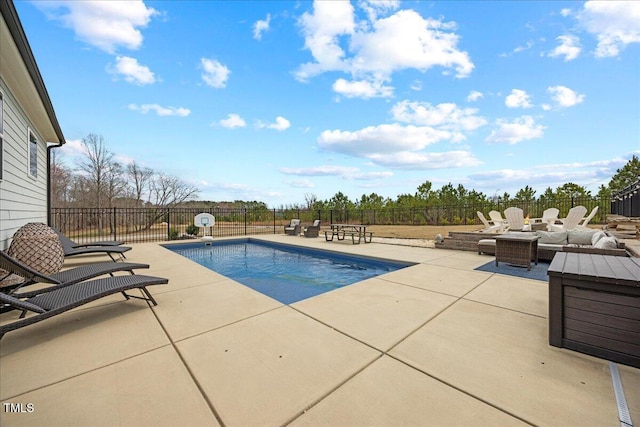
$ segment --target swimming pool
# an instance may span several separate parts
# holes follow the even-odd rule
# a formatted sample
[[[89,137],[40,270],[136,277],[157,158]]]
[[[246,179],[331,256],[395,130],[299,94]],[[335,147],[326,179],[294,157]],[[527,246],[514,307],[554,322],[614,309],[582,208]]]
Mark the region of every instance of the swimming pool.
[[[165,245],[166,248],[285,304],[289,304],[339,288],[373,277],[403,268],[414,264],[348,255],[313,249],[256,240],[248,238],[218,242],[206,246],[203,242],[173,245]]]

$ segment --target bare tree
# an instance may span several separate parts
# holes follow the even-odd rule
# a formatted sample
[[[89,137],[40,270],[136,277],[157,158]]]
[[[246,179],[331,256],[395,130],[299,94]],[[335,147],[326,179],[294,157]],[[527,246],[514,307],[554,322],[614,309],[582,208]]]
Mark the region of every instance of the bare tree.
[[[97,209],[97,220],[99,233],[102,233],[103,227],[103,221],[101,209],[105,207],[109,207],[114,198],[121,192],[122,188],[120,183],[122,174],[122,169],[113,159],[114,155],[107,149],[105,141],[102,136],[94,134],[90,134],[82,139],[82,143],[85,148],[85,155],[79,160],[77,165],[79,169],[83,174],[85,179],[86,189],[90,198],[89,203]]]
[[[99,209],[103,206],[103,200],[102,196],[105,192],[105,186],[107,182],[107,175],[113,161],[113,154],[107,150],[105,142],[102,136],[94,134],[90,134],[82,139],[82,143],[85,148],[85,154],[78,162],[77,166],[84,174],[92,188],[90,188],[92,195],[92,201],[93,206]]]
[[[71,170],[66,167],[61,160],[59,155],[55,150],[51,150],[50,164],[51,184],[51,202],[52,206],[57,208],[66,206],[70,201],[73,176]]]
[[[312,209],[315,204],[318,200],[316,195],[313,193],[305,193],[304,197],[305,199],[306,208],[310,210],[311,209]]]
[[[157,174],[151,184],[152,203],[159,207],[171,207],[190,200],[195,200],[199,191],[196,187],[190,185],[178,178],[173,176],[162,174]]]
[[[147,192],[147,201],[149,201],[151,196],[150,187],[154,175],[154,171],[150,168],[140,166],[134,161],[126,166],[126,174],[129,179],[129,183],[133,191],[133,196],[138,203],[142,202],[142,197],[145,192]]]
[[[108,207],[114,207],[114,202],[116,198],[121,197],[125,195],[126,185],[127,184],[124,178],[124,173],[122,165],[116,162],[111,162],[108,166],[105,172],[105,190],[104,194]]]

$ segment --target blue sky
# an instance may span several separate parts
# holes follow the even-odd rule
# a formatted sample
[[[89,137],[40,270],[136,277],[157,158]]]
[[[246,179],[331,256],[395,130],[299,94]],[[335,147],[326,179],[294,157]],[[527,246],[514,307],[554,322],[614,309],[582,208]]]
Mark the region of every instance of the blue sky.
[[[427,2],[369,1],[274,2],[266,1],[165,1],[149,2],[17,1],[17,9],[68,143],[62,151],[64,161],[70,168],[81,149],[80,140],[89,133],[100,134],[121,163],[132,161],[175,176],[201,189],[200,200],[259,200],[271,207],[304,203],[306,193],[324,201],[340,191],[354,201],[372,192],[394,199],[400,194],[413,192],[428,179],[436,189],[449,182],[487,193],[514,193],[528,184],[539,193],[571,181],[595,191],[634,155],[640,154],[640,2],[444,1]]]

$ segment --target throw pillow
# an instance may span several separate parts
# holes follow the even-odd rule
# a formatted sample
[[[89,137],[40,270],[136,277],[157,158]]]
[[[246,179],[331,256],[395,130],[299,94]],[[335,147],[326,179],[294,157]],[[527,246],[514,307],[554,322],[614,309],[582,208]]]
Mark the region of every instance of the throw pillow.
[[[600,249],[617,249],[617,240],[613,237],[602,237],[594,246],[595,248]]]
[[[595,246],[595,245],[601,238],[606,237],[607,237],[607,235],[604,231],[600,230],[593,234],[592,238],[591,239],[591,245]]]
[[[572,230],[568,232],[568,243],[571,244],[587,245],[591,245],[592,236],[597,233],[597,230],[587,231]]]
[[[555,244],[562,245],[567,244],[567,237],[568,233],[565,231],[552,232],[544,231],[537,231],[535,232],[540,238],[537,243],[550,244]]]

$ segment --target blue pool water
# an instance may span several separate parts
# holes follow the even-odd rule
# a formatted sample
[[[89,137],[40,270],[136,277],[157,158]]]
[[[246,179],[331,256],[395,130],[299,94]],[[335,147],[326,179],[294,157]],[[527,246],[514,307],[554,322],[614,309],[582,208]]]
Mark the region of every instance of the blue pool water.
[[[215,242],[208,246],[201,242],[165,246],[166,248],[283,303],[289,304],[370,278],[406,267],[412,264],[339,254],[329,252],[249,239]]]

